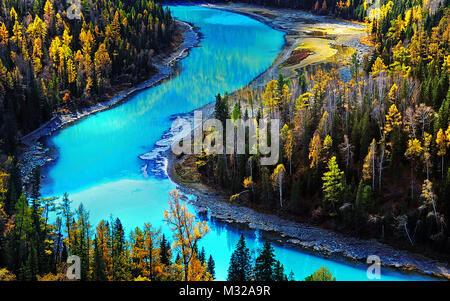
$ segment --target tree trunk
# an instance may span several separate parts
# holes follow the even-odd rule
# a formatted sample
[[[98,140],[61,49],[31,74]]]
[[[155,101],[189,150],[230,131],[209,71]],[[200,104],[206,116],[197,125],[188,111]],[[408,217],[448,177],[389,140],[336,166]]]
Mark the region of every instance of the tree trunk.
[[[413,161],[411,161],[411,195],[413,201],[414,198],[413,196],[414,192],[414,181],[413,166]]]
[[[373,144],[372,151],[372,191],[375,191],[374,187],[375,185],[375,144]]]
[[[283,207],[282,196],[282,175],[280,172],[279,179],[279,183],[280,199],[280,206]]]
[[[432,196],[432,204],[435,216],[437,226],[439,226],[439,223],[436,210],[434,198]]]
[[[290,172],[290,177],[292,174],[292,157],[290,157],[289,159],[290,163],[289,161],[290,168],[289,166]]]
[[[348,171],[350,156],[350,146],[348,142],[347,143],[347,147],[346,145],[347,149],[346,164],[346,168]]]
[[[381,195],[382,183],[382,178],[383,164],[385,152],[385,148],[383,144],[382,149],[382,151],[380,156],[379,167],[379,192]]]
[[[407,223],[405,223],[404,226],[405,231],[409,240],[411,244],[412,246],[413,244],[413,242],[410,237],[407,227]]]

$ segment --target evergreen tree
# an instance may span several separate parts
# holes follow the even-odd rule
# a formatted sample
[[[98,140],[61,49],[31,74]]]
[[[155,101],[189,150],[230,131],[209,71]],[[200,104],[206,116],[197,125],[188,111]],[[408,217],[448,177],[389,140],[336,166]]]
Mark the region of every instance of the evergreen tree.
[[[224,126],[226,123],[226,119],[230,118],[229,117],[229,109],[227,100],[227,96],[226,94],[223,98],[219,93],[216,97],[215,108],[215,118],[221,121]]]
[[[249,250],[246,246],[245,239],[242,234],[236,246],[236,248],[232,255],[230,260],[230,264],[228,270],[228,281],[249,281],[250,279],[252,267],[251,264],[251,259]]]
[[[363,180],[361,180],[358,186],[355,204],[357,210],[359,214],[364,214],[368,213],[369,209],[370,209],[372,196],[372,191],[371,186],[367,185],[364,184]]]
[[[205,263],[206,257],[205,250],[203,246],[198,256],[198,258],[202,264]]]
[[[275,280],[274,277],[274,270],[276,262],[274,254],[274,250],[269,242],[265,242],[264,246],[259,256],[256,258],[254,270],[254,275],[255,281],[271,281]]]
[[[212,255],[210,255],[207,265],[207,269],[208,273],[212,276],[213,279],[215,279],[215,263],[213,259]]]
[[[102,252],[100,251],[98,246],[97,237],[95,237],[94,242],[94,246],[93,267],[93,280],[98,281],[105,281],[107,280],[106,271],[106,267]]]
[[[332,157],[328,163],[328,171],[324,173],[322,178],[323,182],[324,201],[325,199],[324,207],[331,203],[332,210],[334,214],[336,211],[336,204],[342,200],[343,193],[345,189],[345,183],[344,172],[340,170],[336,161],[336,157]]]
[[[72,245],[70,249],[72,255],[76,255],[80,257],[81,265],[81,276],[80,274],[82,280],[89,280],[90,262],[90,258],[89,256],[91,244],[90,231],[91,233],[91,226],[89,223],[89,214],[88,212],[81,203],[76,211],[76,222],[73,222],[71,231],[73,235],[72,240]]]
[[[287,281],[288,279],[285,273],[284,272],[284,266],[277,260],[275,264],[273,275],[273,280],[276,281]]]
[[[5,209],[5,213],[11,216],[13,215],[16,202],[22,194],[22,185],[20,177],[20,173],[16,157],[13,157],[8,172],[10,174],[8,184],[8,189],[6,194]]]
[[[113,279],[117,281],[122,280],[128,280],[130,277],[130,273],[126,255],[126,245],[124,231],[123,227],[119,218],[116,218],[113,224],[112,229],[112,269]]]
[[[170,248],[170,244],[167,240],[164,234],[163,233],[160,243],[160,260],[162,264],[166,265],[170,264],[170,252],[169,254]]]
[[[40,192],[40,168],[38,167],[36,167],[33,171],[32,177],[33,175],[32,184],[32,188],[31,192],[30,197],[32,200],[37,201],[41,195]]]

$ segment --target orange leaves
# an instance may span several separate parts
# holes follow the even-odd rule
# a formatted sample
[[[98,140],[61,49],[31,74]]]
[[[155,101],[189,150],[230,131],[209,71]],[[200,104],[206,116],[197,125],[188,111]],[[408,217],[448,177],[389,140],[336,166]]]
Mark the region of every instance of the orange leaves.
[[[438,130],[437,136],[435,141],[438,147],[438,156],[444,156],[448,150],[446,149],[450,147],[450,124],[445,132],[444,131],[442,128]]]
[[[212,281],[213,279],[212,277],[207,270],[207,264],[206,262],[202,263],[197,257],[194,257],[191,262],[189,268],[188,281]]]
[[[249,188],[250,188],[253,183],[252,182],[252,178],[250,177],[248,177],[244,179],[243,184],[244,188],[248,189]]]
[[[47,26],[48,27],[52,26],[54,17],[55,17],[55,13],[53,7],[53,3],[48,0],[47,0],[44,7],[44,21]]]
[[[30,40],[33,41],[37,39],[37,38],[41,38],[42,41],[45,41],[47,34],[47,25],[38,17],[40,16],[36,16],[33,22],[28,27],[26,31],[27,34]]]
[[[307,281],[336,281],[336,278],[332,276],[332,274],[326,267],[322,267],[310,276],[305,279]]]
[[[275,169],[271,177],[272,183],[273,181],[274,186],[279,187],[277,186],[281,185],[280,181],[280,177],[282,178],[283,176],[286,172],[285,168],[283,164],[279,164]]]
[[[373,182],[375,175],[375,171],[376,143],[375,139],[373,139],[369,147],[368,152],[364,160],[363,167],[363,179],[366,180],[372,179]]]
[[[63,98],[63,102],[66,103],[70,100],[70,95],[67,91],[67,94],[66,92]]]
[[[39,37],[35,40],[33,48],[33,56],[32,58],[35,76],[35,77],[41,72],[42,68],[41,58],[43,53],[42,52],[42,41],[40,37]]]
[[[151,280],[161,277],[163,270],[159,257],[160,253],[160,230],[156,230],[150,223],[145,223],[143,230],[142,230],[137,227],[134,232],[131,233],[131,243],[132,251],[131,253],[132,261],[131,265],[134,270],[138,271],[141,276],[147,277]]]
[[[76,78],[76,73],[75,66],[72,60],[73,59],[68,59],[67,62],[67,69],[68,83],[72,83],[75,82]]]
[[[386,115],[386,121],[384,129],[384,134],[387,135],[397,126],[401,126],[402,124],[402,117],[395,104],[392,104],[389,109],[387,114]]]
[[[0,171],[0,194],[2,194],[6,193],[7,186],[7,182],[9,177],[9,174],[6,173],[1,170]]]
[[[422,191],[420,197],[422,198],[424,205],[429,206],[433,203],[436,196],[435,195],[433,191],[433,186],[432,182],[428,180],[424,180],[424,182],[422,186]]]
[[[169,210],[164,210],[164,216],[167,223],[173,232],[174,234],[174,240],[173,247],[178,249],[183,260],[184,275],[184,279],[188,280],[190,276],[189,271],[191,262],[196,256],[195,251],[199,240],[210,231],[206,222],[199,222],[195,223],[195,216],[190,213],[185,202],[181,201],[181,197],[177,190],[173,190],[170,194],[171,198],[169,200]]]
[[[105,45],[104,43],[101,43],[94,57],[94,63],[95,71],[97,75],[97,80],[99,84],[103,81],[103,77],[106,77],[111,67],[111,60]]]
[[[13,27],[13,35],[11,38],[12,43],[13,43],[18,47],[20,47],[23,37],[22,29],[22,25],[17,21],[15,21],[15,23]]]
[[[275,93],[277,86],[277,82],[276,80],[272,80],[267,84],[266,89],[263,97],[264,99],[264,105],[269,108],[270,112],[272,113],[278,105],[279,100]]]
[[[7,29],[6,28],[5,24],[2,22],[0,22],[0,46],[1,44],[4,48],[8,44],[9,38],[9,33]]]
[[[421,143],[418,139],[409,139],[408,143],[408,147],[405,153],[405,156],[411,159],[413,159],[417,157],[419,157],[423,150]]]
[[[372,68],[372,75],[375,76],[379,75],[385,72],[386,72],[387,68],[383,61],[380,57],[377,57],[377,58]]]
[[[311,168],[317,167],[320,159],[320,155],[322,146],[321,141],[319,134],[316,133],[310,141],[309,152],[308,158],[311,160],[310,167]]]
[[[11,272],[5,268],[1,268],[3,269],[0,269],[0,281],[14,281],[16,280],[16,276]]]

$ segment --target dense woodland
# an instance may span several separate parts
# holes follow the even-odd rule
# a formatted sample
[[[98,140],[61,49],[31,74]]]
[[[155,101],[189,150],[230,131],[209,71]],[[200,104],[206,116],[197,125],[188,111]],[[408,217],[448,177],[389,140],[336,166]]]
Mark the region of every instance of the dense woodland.
[[[269,82],[264,89],[247,88],[231,95],[217,96],[215,116],[218,120],[245,118],[280,118],[280,160],[277,166],[260,166],[260,153],[241,155],[202,154],[196,157],[196,167],[205,183],[226,191],[231,195],[230,201],[242,203],[264,211],[301,221],[307,221],[328,228],[363,237],[371,237],[432,256],[448,259],[450,252],[449,222],[450,210],[450,95],[449,86],[450,64],[450,12],[449,1],[441,1],[441,5],[430,10],[427,1],[383,1],[379,12],[380,18],[368,23],[374,47],[372,53],[361,57],[355,52],[350,61],[351,80],[342,82],[339,72],[333,69],[305,68],[297,78],[287,79],[282,76]]]
[[[174,40],[174,25],[170,13],[152,0],[134,1],[89,1],[85,0],[81,1],[82,7],[78,13],[69,10],[70,3],[63,0],[37,0],[33,1],[13,0],[1,0],[0,8],[0,126],[3,142],[2,147],[8,155],[13,154],[14,139],[35,129],[48,120],[58,111],[69,112],[85,106],[92,105],[108,96],[115,88],[134,84],[139,81],[150,77],[156,70],[151,60],[154,55],[170,49]]]
[[[207,231],[207,224],[194,224],[193,217],[178,201],[178,195],[171,198],[176,201],[168,212],[167,221],[174,230],[174,244],[170,244],[160,231],[147,224],[141,229],[136,228],[128,237],[118,218],[102,222],[94,229],[89,222],[88,211],[82,206],[72,212],[68,196],[64,196],[62,200],[41,198],[39,194],[40,172],[35,169],[31,191],[24,193],[17,162],[20,150],[19,138],[48,120],[57,112],[68,112],[91,105],[107,97],[114,91],[148,78],[157,70],[152,64],[152,56],[168,51],[176,45],[178,36],[170,13],[152,0],[132,1],[81,1],[81,11],[68,11],[70,3],[60,0],[35,1],[1,0],[0,7],[0,280],[65,280],[66,258],[73,253],[81,257],[81,275],[83,280],[165,280],[188,279],[209,280],[214,278],[214,261],[196,249],[196,243]],[[177,237],[175,228],[181,225],[181,218],[184,226],[195,232],[185,242],[184,231]]]
[[[195,215],[190,213],[182,196],[175,190],[170,192],[168,210],[164,211],[164,218],[172,233],[173,242],[149,223],[144,224],[142,228],[137,227],[127,235],[120,219],[111,217],[107,220],[103,220],[94,228],[89,221],[89,213],[81,204],[76,210],[72,210],[71,201],[66,193],[61,200],[40,198],[38,191],[39,183],[37,178],[33,187],[33,192],[28,201],[24,195],[17,201],[15,214],[9,219],[1,207],[0,216],[2,236],[0,242],[0,281],[20,280],[25,281],[63,281],[74,280],[68,272],[73,263],[69,255],[77,255],[80,260],[79,280],[100,281],[211,281],[215,279],[215,263],[211,254],[207,257],[204,247],[199,251],[198,243],[209,231],[206,221],[196,221]],[[275,258],[273,247],[267,241],[257,256],[251,254],[242,235],[231,258],[228,273],[228,281],[283,281],[294,280],[292,271],[287,277],[282,264]],[[336,279],[323,267],[304,280],[311,281],[332,281]],[[51,223],[48,215],[56,215],[56,221]]]
[[[24,192],[17,161],[20,151],[19,138],[38,127],[58,112],[70,112],[96,103],[116,90],[150,77],[156,70],[152,64],[152,56],[171,49],[179,42],[170,13],[151,1],[83,1],[79,18],[70,18],[74,11],[69,12],[66,1],[15,1],[1,0],[0,8],[0,280],[21,280],[62,281],[69,280],[65,271],[72,263],[66,261],[74,254],[80,258],[82,280],[113,281],[125,280],[148,281],[181,280],[206,281],[215,279],[215,265],[212,256],[207,257],[204,249],[198,250],[198,243],[208,232],[207,222],[197,222],[176,190],[169,197],[169,208],[163,215],[174,237],[167,237],[149,223],[132,230],[127,236],[119,218],[104,219],[95,227],[90,223],[88,210],[81,205],[74,211],[68,195],[58,198],[42,198],[39,193],[41,176],[39,169],[34,170],[31,190]],[[281,281],[288,280],[283,267],[275,258],[271,245],[267,243],[256,258],[248,257],[246,280],[260,280]],[[236,262],[231,260],[229,278],[238,279],[234,274]],[[323,269],[315,273],[317,280],[328,279]]]
[[[350,234],[380,239],[432,255],[448,256],[450,247],[448,220],[450,212],[450,125],[449,71],[450,67],[450,9],[448,0],[430,10],[428,1],[382,1],[379,18],[369,22],[372,41],[376,46],[372,54],[362,57],[355,53],[351,60],[352,80],[343,82],[336,70],[306,69],[295,79],[278,78],[272,81],[262,90],[248,88],[232,95],[217,96],[216,117],[221,120],[229,118],[273,117],[281,119],[281,158],[278,166],[259,166],[258,155],[199,155],[196,165],[204,181],[233,195],[231,200],[291,218],[307,221]],[[82,280],[214,280],[214,259],[198,248],[198,243],[208,231],[207,222],[197,222],[177,192],[172,192],[164,217],[172,232],[172,237],[167,237],[148,223],[127,235],[118,217],[102,221],[95,228],[90,224],[88,211],[82,206],[74,210],[67,194],[60,200],[42,198],[39,193],[40,171],[34,170],[33,185],[28,193],[24,193],[17,163],[19,137],[31,131],[60,111],[72,111],[100,100],[121,82],[134,83],[147,77],[155,71],[151,63],[152,56],[170,48],[174,41],[174,26],[170,14],[152,1],[82,1],[81,19],[68,19],[65,1],[17,1],[0,0],[0,280],[66,280],[67,257],[76,253],[81,259]],[[229,261],[228,280],[290,280],[268,244],[253,259],[242,237]],[[289,7],[302,2],[315,12],[362,20],[367,14],[367,3],[362,1],[291,1],[269,2],[261,4]],[[335,280],[325,267],[305,280]]]

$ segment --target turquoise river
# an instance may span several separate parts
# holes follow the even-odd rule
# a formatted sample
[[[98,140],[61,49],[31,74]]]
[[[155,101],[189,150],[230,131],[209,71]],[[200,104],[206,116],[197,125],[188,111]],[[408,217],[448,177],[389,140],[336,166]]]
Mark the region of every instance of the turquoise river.
[[[198,27],[202,35],[199,47],[192,48],[188,56],[177,63],[179,74],[157,86],[137,92],[120,105],[106,111],[92,115],[52,135],[46,142],[58,151],[58,160],[44,171],[45,180],[40,191],[45,196],[61,196],[65,191],[69,194],[75,208],[81,203],[89,210],[91,224],[96,225],[101,220],[112,216],[120,218],[127,233],[148,221],[168,234],[167,227],[163,219],[163,211],[167,208],[168,192],[176,187],[161,170],[161,157],[147,163],[138,157],[152,150],[165,132],[171,127],[173,116],[191,111],[213,101],[216,94],[241,88],[267,69],[276,58],[284,43],[284,33],[273,29],[266,25],[246,16],[216,9],[194,6],[169,6],[175,18],[189,22]],[[335,261],[308,254],[288,245],[279,245],[274,243],[276,255],[284,265],[288,274],[292,269],[296,280],[300,280],[325,265],[338,280],[366,280],[366,266]],[[260,248],[264,241],[261,233],[209,219],[210,232],[201,242],[208,256],[212,254],[216,264],[216,279],[225,281],[230,257],[241,233],[244,233],[250,249]],[[416,275],[408,275],[382,268],[382,280],[422,280],[426,278]]]

